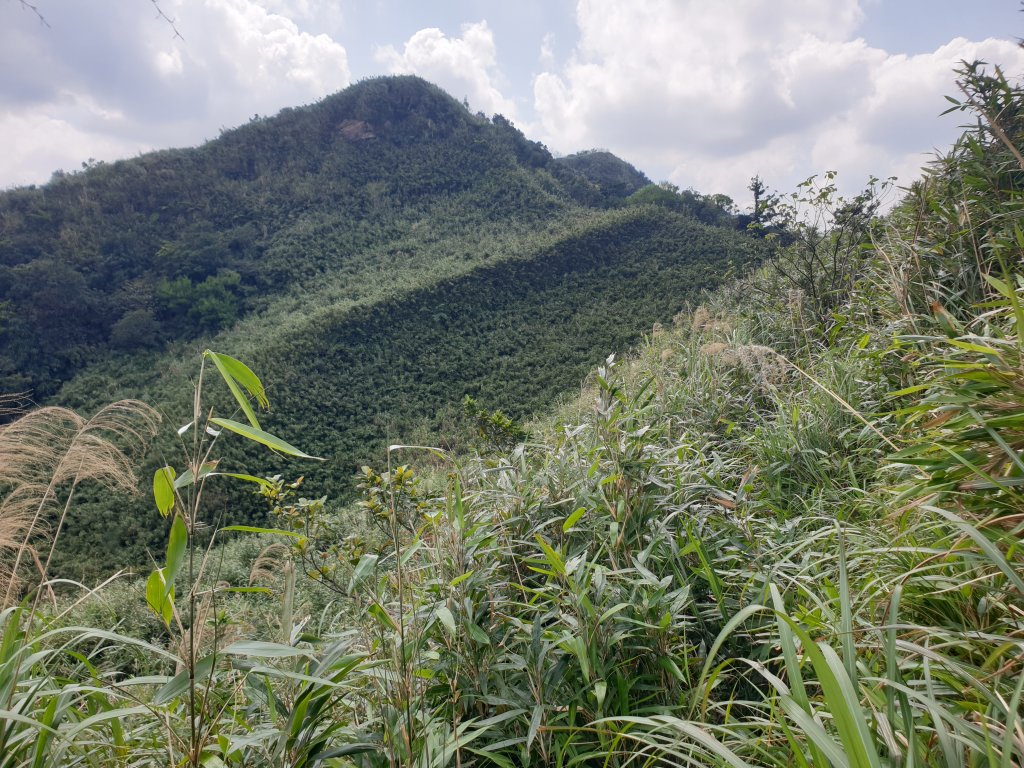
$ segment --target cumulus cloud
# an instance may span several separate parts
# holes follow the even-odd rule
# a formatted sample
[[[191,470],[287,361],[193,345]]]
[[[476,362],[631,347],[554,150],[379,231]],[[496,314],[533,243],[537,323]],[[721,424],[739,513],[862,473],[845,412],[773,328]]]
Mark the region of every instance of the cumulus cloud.
[[[875,48],[857,35],[874,0],[629,0],[578,0],[574,10],[578,37],[570,56],[565,55],[571,29],[533,24],[527,33],[498,39],[520,41],[519,50],[504,49],[501,68],[494,31],[486,21],[465,24],[455,32],[427,26],[400,43],[374,49],[378,66],[391,73],[417,73],[470,103],[472,109],[504,114],[558,153],[605,146],[653,176],[707,192],[724,192],[746,204],[748,179],[756,172],[777,189],[788,190],[810,173],[837,169],[844,184],[859,185],[869,174],[912,180],[932,149],[948,147],[963,115],[936,119],[945,106],[942,95],[955,92],[952,70],[962,58],[999,62],[1011,76],[1024,73],[1024,53],[1012,41],[952,39],[932,51],[912,55]],[[48,29],[16,2],[0,2],[0,173],[0,187],[45,181],[55,168],[74,169],[86,158],[112,159],[152,148],[196,144],[253,116],[317,100],[351,82],[348,53],[338,40],[317,31],[361,35],[368,52],[373,41],[368,28],[351,29],[342,23],[353,6],[333,0],[160,0],[183,40],[146,0],[44,0]],[[352,12],[353,24],[384,23],[394,4],[380,3],[370,12]],[[531,111],[506,76],[529,78],[534,68]],[[516,27],[498,13],[501,34]]]
[[[486,21],[461,25],[461,37],[448,37],[438,28],[425,28],[414,33],[405,43],[400,53],[393,45],[377,48],[376,58],[391,74],[416,74],[439,85],[457,98],[465,97],[473,110],[480,110],[488,114],[498,113],[510,118],[516,119],[516,104],[501,93],[499,86],[501,76],[497,67],[497,53],[492,32]]]
[[[239,107],[250,104],[268,111],[309,100],[346,86],[351,81],[345,49],[325,35],[313,35],[300,31],[291,19],[268,11],[250,0],[205,0],[202,16],[196,13],[194,4],[185,0],[179,0],[180,24],[194,24],[197,41],[188,47],[186,54],[195,70],[224,78],[216,96],[218,102],[225,97]],[[217,102],[210,102],[210,109],[217,109]],[[180,41],[175,41],[175,47],[180,49]]]
[[[151,5],[133,0],[113,0],[102,5],[64,0],[46,6],[47,29],[28,14],[8,14],[10,24],[0,25],[0,67],[7,74],[0,88],[0,142],[12,150],[0,157],[0,186],[45,181],[52,170],[75,168],[86,158],[113,159],[156,147],[197,143],[214,136],[219,128],[235,126],[257,113],[273,113],[284,107],[310,102],[348,85],[351,79],[345,48],[330,38],[301,31],[291,19],[269,9],[282,6],[301,13],[308,3],[301,0],[261,3],[256,0],[163,0],[160,7],[174,22],[174,28],[154,14]]]
[[[655,175],[707,192],[722,191],[744,202],[749,178],[757,172],[772,185],[787,190],[811,172],[837,169],[845,183],[856,186],[870,175],[898,175],[910,182],[933,148],[946,146],[956,135],[956,120],[936,120],[945,105],[942,95],[954,91],[952,70],[960,60],[979,58],[1003,63],[1009,72],[1024,72],[1024,53],[1012,42],[993,39],[976,43],[957,38],[933,52],[909,57],[872,47],[855,35],[864,15],[857,0],[739,0],[725,5],[697,1],[641,0],[627,5],[613,0],[578,0],[576,16],[581,38],[569,62],[559,71],[545,71],[534,79],[534,105],[545,142],[564,153],[588,146],[608,147]]]
[[[133,154],[149,147],[144,142],[133,145],[129,141],[106,138],[102,133],[83,130],[67,120],[52,113],[57,110],[46,109],[30,113],[0,115],[0,139],[7,147],[16,146],[18,151],[7,154],[0,165],[1,177],[12,182],[32,183],[46,180],[52,169],[77,169],[86,160],[96,157],[114,158]]]

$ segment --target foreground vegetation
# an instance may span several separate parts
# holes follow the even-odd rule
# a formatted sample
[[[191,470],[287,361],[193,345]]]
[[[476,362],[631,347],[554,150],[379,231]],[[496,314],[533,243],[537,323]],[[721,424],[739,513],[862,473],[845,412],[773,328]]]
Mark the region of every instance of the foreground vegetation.
[[[1014,766],[1024,761],[1024,578],[1021,434],[1024,276],[1021,272],[1024,93],[1001,77],[970,66],[961,73],[965,111],[980,119],[884,219],[874,219],[876,192],[842,200],[827,175],[797,193],[798,218],[777,198],[762,218],[778,251],[766,267],[720,291],[670,329],[657,328],[633,358],[605,361],[581,398],[525,431],[506,417],[469,405],[480,432],[480,451],[469,456],[435,448],[392,446],[385,466],[364,469],[358,509],[301,497],[297,475],[317,460],[263,430],[264,383],[234,358],[206,352],[191,413],[178,424],[183,458],[154,473],[154,505],[172,523],[164,557],[135,598],[149,618],[122,610],[130,593],[108,584],[70,608],[48,608],[45,587],[6,607],[0,655],[0,765],[370,766],[375,765]],[[151,423],[145,407],[128,403],[112,438],[110,417],[68,423],[61,413],[28,415],[0,432],[0,451],[45,444],[48,464],[0,478],[24,508],[56,520],[83,473],[115,485],[123,436],[145,436]],[[277,533],[251,528],[220,531],[233,544],[205,548],[204,494],[227,482],[248,484],[269,504]],[[216,460],[229,438],[294,456],[285,479],[247,476]],[[25,588],[46,549],[18,547],[28,521],[10,536]],[[113,631],[97,628],[105,600],[125,623]],[[29,439],[61,424],[66,441]],[[238,572],[253,550],[251,580]],[[207,406],[218,388],[229,405]]]

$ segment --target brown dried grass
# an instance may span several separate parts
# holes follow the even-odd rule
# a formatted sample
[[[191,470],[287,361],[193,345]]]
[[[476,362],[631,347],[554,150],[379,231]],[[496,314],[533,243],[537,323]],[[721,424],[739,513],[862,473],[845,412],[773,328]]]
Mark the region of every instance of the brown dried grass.
[[[10,417],[18,415],[26,411],[30,402],[28,394],[24,393],[0,393],[0,419],[6,419]]]
[[[89,420],[65,408],[45,407],[27,413],[9,424],[0,426],[0,588],[4,595],[2,605],[8,606],[21,592],[23,567],[34,562],[41,585],[46,579],[46,570],[75,489],[82,481],[93,480],[110,489],[132,493],[137,490],[133,467],[158,427],[159,416],[155,410],[140,401],[124,400],[105,407]],[[39,559],[40,546],[48,542],[51,547],[44,563]]]

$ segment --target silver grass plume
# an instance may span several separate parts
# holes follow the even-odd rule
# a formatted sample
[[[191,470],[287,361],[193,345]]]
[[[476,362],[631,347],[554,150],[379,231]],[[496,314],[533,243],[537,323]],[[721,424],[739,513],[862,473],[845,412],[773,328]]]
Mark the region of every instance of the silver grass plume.
[[[82,481],[93,480],[112,490],[135,492],[134,464],[156,432],[160,417],[154,409],[139,401],[125,400],[104,407],[89,420],[65,408],[45,407],[29,412],[9,424],[0,425],[0,588],[4,595],[1,606],[8,606],[19,593],[19,575],[29,562],[34,562],[41,584],[46,578],[46,570],[74,492]],[[50,542],[50,550],[44,563],[39,556],[39,544]]]

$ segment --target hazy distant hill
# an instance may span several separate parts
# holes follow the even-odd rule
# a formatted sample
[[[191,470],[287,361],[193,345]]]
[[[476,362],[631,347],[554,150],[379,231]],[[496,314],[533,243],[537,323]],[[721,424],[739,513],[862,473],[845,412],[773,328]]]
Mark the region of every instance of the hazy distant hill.
[[[631,165],[606,150],[588,150],[555,160],[555,162],[576,172],[598,187],[608,197],[626,198],[651,183],[650,179]]]
[[[634,194],[648,182],[643,174],[607,152],[589,152],[557,160],[499,116],[487,121],[418,77],[369,79],[316,104],[252,121],[198,148],[161,151],[56,177],[47,185],[0,193],[0,391],[21,391],[85,410],[120,396],[142,397],[169,415],[168,434],[189,407],[189,380],[205,345],[243,359],[264,376],[274,408],[266,425],[330,461],[308,472],[310,493],[343,496],[351,491],[351,474],[360,463],[379,463],[382,444],[459,420],[459,404],[466,393],[520,418],[548,405],[608,352],[627,348],[656,322],[666,322],[700,291],[718,283],[728,269],[753,259],[756,242],[736,229],[743,224],[712,200],[689,192],[686,201]],[[87,571],[143,559],[146,547],[161,539],[146,501],[115,510],[85,503],[62,540],[64,561]],[[230,514],[239,519],[259,513],[238,499]],[[174,449],[170,439],[157,445],[152,464]]]

